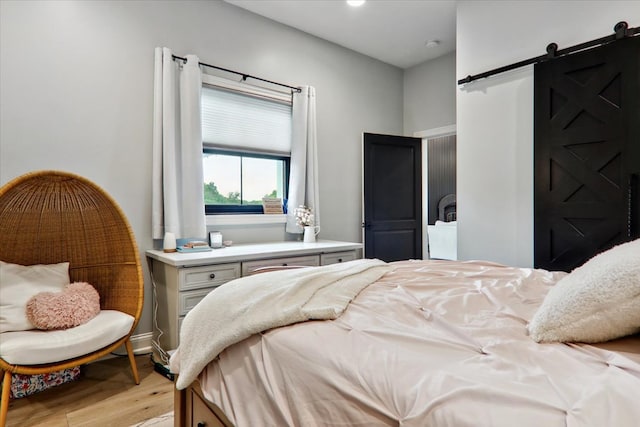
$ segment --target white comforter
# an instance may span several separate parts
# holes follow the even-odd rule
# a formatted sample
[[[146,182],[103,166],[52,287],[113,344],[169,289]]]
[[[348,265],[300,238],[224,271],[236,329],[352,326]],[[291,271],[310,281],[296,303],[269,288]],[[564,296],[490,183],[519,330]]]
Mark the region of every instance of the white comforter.
[[[180,336],[180,344],[170,361],[171,372],[179,373],[176,385],[179,390],[187,387],[207,364],[226,348],[254,334],[273,328],[313,319],[320,320],[335,319],[342,313],[352,299],[364,288],[392,270],[390,266],[379,260],[363,259],[329,266],[270,272],[246,277],[229,282],[215,289],[187,314],[182,324]]]

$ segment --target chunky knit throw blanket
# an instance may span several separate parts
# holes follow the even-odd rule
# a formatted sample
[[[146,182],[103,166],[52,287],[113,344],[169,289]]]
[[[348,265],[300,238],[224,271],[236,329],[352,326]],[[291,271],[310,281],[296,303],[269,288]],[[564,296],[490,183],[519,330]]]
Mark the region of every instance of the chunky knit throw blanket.
[[[179,374],[176,384],[177,389],[183,389],[193,382],[204,367],[226,348],[255,334],[266,330],[309,320],[324,320],[337,318],[360,291],[390,271],[392,267],[380,260],[362,259],[327,266],[277,271],[248,276],[225,283],[212,291],[188,313],[182,324],[180,335],[180,345],[169,361],[171,371]]]

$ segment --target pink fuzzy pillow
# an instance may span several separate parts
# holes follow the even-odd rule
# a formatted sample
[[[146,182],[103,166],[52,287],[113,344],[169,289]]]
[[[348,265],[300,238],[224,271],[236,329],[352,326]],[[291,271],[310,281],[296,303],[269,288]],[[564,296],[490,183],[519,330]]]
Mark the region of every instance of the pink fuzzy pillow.
[[[65,286],[62,292],[42,292],[35,295],[28,301],[26,307],[27,317],[36,328],[46,330],[71,328],[86,323],[100,313],[100,296],[93,286],[84,282],[76,282]]]

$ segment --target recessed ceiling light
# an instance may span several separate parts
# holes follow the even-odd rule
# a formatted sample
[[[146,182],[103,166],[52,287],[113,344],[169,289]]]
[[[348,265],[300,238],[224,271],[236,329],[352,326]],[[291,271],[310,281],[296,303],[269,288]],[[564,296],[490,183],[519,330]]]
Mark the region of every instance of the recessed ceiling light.
[[[425,45],[428,48],[433,48],[439,45],[440,43],[440,41],[438,40],[430,40],[426,42]]]
[[[351,6],[356,7],[363,5],[365,2],[365,0],[347,0],[347,4]]]

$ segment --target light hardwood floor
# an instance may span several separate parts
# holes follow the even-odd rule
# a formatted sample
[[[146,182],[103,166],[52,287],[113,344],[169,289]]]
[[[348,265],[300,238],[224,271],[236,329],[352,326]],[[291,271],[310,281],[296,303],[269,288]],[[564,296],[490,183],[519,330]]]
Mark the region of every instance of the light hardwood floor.
[[[149,355],[136,356],[140,380],[140,384],[136,386],[133,381],[130,366],[126,357],[119,357],[92,363],[81,368],[81,375],[78,380],[49,389],[24,398],[12,400],[8,412],[7,427],[14,426],[26,427],[37,426],[93,427],[100,426],[127,427],[145,420],[173,411],[173,387],[174,383],[154,371]]]

